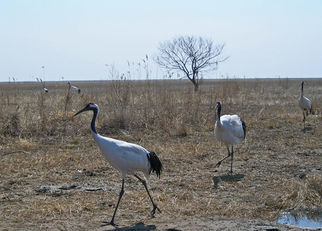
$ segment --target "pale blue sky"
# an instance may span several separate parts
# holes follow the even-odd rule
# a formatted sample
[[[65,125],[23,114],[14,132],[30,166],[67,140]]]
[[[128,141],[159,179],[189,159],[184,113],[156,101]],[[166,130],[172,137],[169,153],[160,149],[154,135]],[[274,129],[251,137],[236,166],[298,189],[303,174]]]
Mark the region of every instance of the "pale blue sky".
[[[119,72],[127,72],[127,61],[138,63],[147,55],[151,57],[157,54],[159,43],[181,35],[194,35],[212,39],[217,43],[226,43],[224,54],[231,57],[225,62],[221,64],[217,72],[204,75],[208,78],[225,76],[238,77],[322,77],[322,0],[202,0],[196,1],[182,0],[178,1],[168,0],[159,1],[139,0],[86,0],[0,0],[0,81],[8,81],[10,76],[22,81],[34,81],[37,76],[47,80],[60,80],[62,76],[70,80],[82,80],[107,79],[107,69],[105,64],[114,65]],[[162,77],[160,72],[154,70],[152,62],[153,77]]]

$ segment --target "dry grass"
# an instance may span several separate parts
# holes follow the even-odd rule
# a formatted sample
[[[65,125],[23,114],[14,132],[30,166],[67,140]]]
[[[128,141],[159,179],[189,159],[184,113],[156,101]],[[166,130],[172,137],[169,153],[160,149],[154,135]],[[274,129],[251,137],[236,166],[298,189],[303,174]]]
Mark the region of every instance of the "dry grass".
[[[76,83],[84,92],[80,95],[68,92],[66,83],[46,83],[49,94],[42,94],[39,84],[0,84],[0,143],[0,176],[1,180],[0,195],[0,226],[15,229],[84,229],[97,228],[101,221],[110,219],[120,190],[120,174],[105,162],[90,135],[89,128],[91,113],[74,119],[70,116],[90,101],[96,102],[101,110],[98,120],[98,132],[106,136],[137,143],[157,153],[165,167],[160,180],[152,175],[150,185],[153,197],[163,212],[155,216],[165,220],[180,218],[223,216],[234,218],[259,218],[273,221],[281,211],[291,211],[297,209],[313,209],[321,211],[322,183],[321,165],[322,161],[322,83],[321,79],[307,80],[304,94],[314,102],[314,115],[308,116],[306,132],[302,130],[301,113],[297,106],[300,80],[283,79],[279,80],[236,80],[204,81],[199,93],[194,93],[192,85],[185,81],[142,81],[82,82]],[[229,162],[225,163],[218,169],[214,168],[216,161],[227,153],[224,147],[213,140],[213,127],[215,119],[214,105],[218,99],[223,101],[223,114],[237,113],[244,118],[248,128],[247,141],[237,146],[233,176],[228,175]],[[124,194],[116,219],[117,224],[126,225],[149,219],[150,203],[143,187],[133,177],[128,177]]]

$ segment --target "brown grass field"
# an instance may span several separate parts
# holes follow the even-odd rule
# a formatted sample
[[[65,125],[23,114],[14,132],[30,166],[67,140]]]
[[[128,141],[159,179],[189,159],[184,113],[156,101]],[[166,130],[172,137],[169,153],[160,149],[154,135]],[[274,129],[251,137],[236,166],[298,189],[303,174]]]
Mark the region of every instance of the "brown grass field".
[[[322,79],[305,79],[304,95],[312,100],[314,110],[313,115],[308,116],[305,130],[303,130],[302,115],[297,102],[299,95],[300,79],[275,79],[229,80],[204,80],[198,92],[194,93],[192,85],[186,81],[167,80],[86,82],[73,82],[83,90],[81,94],[68,91],[66,82],[47,82],[48,94],[43,93],[41,85],[37,83],[0,83],[0,94],[0,230],[106,230],[114,227],[100,227],[101,222],[111,219],[121,186],[121,175],[106,162],[91,136],[90,129],[91,111],[73,119],[72,115],[92,100],[101,107],[96,128],[101,135],[136,143],[157,154],[163,163],[164,169],[160,180],[152,174],[149,184],[151,193],[162,212],[151,218],[150,213],[152,207],[143,186],[132,175],[126,178],[125,191],[115,221],[119,226],[119,230],[209,230],[224,229],[224,221],[241,221],[233,230],[255,230],[243,225],[252,220],[258,225],[271,224],[282,212],[303,211],[314,212],[322,216]],[[239,114],[247,124],[247,140],[235,146],[234,175],[228,175],[230,161],[225,162],[218,168],[214,168],[217,161],[226,155],[226,147],[214,140],[213,131],[215,120],[215,104],[220,99],[223,103],[223,114]],[[284,226],[275,226],[282,230],[290,230]]]

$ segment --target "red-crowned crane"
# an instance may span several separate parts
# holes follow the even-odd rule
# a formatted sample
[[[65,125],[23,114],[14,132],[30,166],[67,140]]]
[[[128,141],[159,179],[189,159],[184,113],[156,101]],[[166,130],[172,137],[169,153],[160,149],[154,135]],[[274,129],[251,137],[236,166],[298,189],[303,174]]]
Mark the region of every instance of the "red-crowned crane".
[[[69,88],[78,93],[79,95],[81,93],[81,89],[75,86],[71,85],[70,81],[69,83],[68,81]]]
[[[229,157],[231,157],[231,167],[230,172],[232,175],[233,169],[232,171],[233,159],[234,152],[233,149],[233,145],[239,143],[245,139],[246,135],[246,126],[243,120],[237,115],[225,115],[221,116],[221,110],[222,106],[221,102],[217,102],[216,106],[217,112],[217,119],[215,124],[214,133],[215,139],[225,144],[227,148],[228,152],[228,155],[219,161],[218,162],[215,166],[215,167],[219,167],[223,161]],[[231,146],[231,152],[229,149],[230,144]]]
[[[124,192],[124,180],[127,174],[132,174],[143,184],[152,203],[153,207],[151,214],[153,218],[156,210],[161,211],[154,202],[150,193],[146,182],[149,178],[151,171],[156,173],[156,174],[160,179],[160,175],[163,168],[162,164],[157,155],[153,152],[149,152],[144,148],[136,144],[131,143],[102,136],[97,133],[95,125],[96,119],[99,113],[99,107],[95,103],[91,102],[81,110],[74,115],[75,116],[83,112],[88,111],[93,111],[93,115],[91,123],[91,132],[94,139],[96,143],[99,147],[103,155],[110,164],[119,171],[122,175],[122,184],[118,199],[112,218],[110,222],[105,222],[101,225],[111,225],[115,226],[114,219],[121,199]],[[136,174],[137,170],[143,173],[146,179],[143,179]]]
[[[312,113],[312,104],[310,100],[307,97],[303,96],[304,81],[301,82],[301,86],[300,97],[298,99],[299,106],[301,109],[303,113],[303,125],[305,130],[305,121],[307,115],[308,117],[308,113]]]

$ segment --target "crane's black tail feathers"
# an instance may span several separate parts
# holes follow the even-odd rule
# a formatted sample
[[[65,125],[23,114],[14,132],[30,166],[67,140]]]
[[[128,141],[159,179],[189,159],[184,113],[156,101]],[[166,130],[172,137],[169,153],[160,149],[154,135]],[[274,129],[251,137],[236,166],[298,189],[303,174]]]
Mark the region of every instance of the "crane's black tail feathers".
[[[162,164],[160,160],[157,155],[153,152],[149,152],[151,153],[147,154],[148,159],[150,163],[150,168],[149,173],[151,173],[151,171],[156,173],[156,174],[160,179],[160,175],[163,168]]]
[[[244,138],[246,138],[246,125],[244,121],[242,120],[241,120],[244,133]]]

